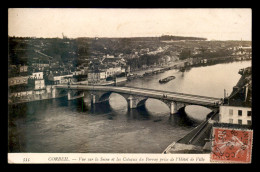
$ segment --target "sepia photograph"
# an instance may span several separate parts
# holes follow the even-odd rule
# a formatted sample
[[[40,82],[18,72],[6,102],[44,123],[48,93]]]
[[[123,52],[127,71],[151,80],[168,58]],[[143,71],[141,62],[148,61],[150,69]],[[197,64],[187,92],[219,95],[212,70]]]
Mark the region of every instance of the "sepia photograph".
[[[252,10],[248,8],[145,8],[8,8],[8,163],[251,163],[253,142],[252,113]]]

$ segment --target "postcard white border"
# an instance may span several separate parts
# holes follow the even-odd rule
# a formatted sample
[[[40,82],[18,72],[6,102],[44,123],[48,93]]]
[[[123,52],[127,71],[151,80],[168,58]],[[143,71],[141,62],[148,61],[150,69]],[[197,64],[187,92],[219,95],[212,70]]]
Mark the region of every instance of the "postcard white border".
[[[107,154],[99,153],[8,153],[8,163],[11,164],[160,164],[193,163],[197,164],[200,163],[215,163],[210,161],[210,154],[141,154],[137,154],[111,153]]]

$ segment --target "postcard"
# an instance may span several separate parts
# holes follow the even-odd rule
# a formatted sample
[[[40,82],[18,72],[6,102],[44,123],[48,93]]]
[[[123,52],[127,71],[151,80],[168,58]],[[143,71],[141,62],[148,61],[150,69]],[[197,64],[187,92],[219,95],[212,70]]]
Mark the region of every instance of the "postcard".
[[[8,164],[15,164],[135,164],[168,164],[183,163],[210,164],[251,163],[253,146],[252,108],[252,9],[228,8],[224,9],[154,8],[47,8],[8,8],[8,15]]]

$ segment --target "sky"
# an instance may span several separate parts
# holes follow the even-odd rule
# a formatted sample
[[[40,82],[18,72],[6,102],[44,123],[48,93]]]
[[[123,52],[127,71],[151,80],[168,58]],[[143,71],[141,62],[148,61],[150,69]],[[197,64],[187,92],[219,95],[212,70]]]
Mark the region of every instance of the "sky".
[[[8,36],[27,37],[41,37],[45,38],[54,37],[62,37],[62,33],[70,38],[85,37],[135,37],[158,36],[164,35],[185,36],[190,36],[207,38],[209,40],[251,40],[252,34],[252,14],[251,9],[172,9],[170,8],[164,9],[104,9],[72,8],[68,9],[56,8],[10,8],[8,11]]]

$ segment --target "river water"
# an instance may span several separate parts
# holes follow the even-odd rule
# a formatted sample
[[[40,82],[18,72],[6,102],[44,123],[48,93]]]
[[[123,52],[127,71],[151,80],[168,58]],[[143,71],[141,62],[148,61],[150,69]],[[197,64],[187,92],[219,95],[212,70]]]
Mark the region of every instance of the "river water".
[[[179,114],[172,116],[169,115],[170,110],[166,105],[158,100],[152,99],[147,100],[144,109],[133,109],[128,112],[126,100],[121,96],[117,94],[111,94],[109,103],[96,105],[91,109],[87,107],[81,99],[67,101],[67,98],[63,98],[25,103],[9,107],[9,152],[63,153],[161,153],[168,145],[182,137],[194,128],[197,124],[192,122]],[[223,98],[224,94],[224,88],[230,94],[234,85],[236,84],[240,77],[238,70],[246,67],[251,66],[251,61],[244,61],[193,68],[183,73],[176,70],[171,70],[157,75],[136,79],[125,83],[126,86],[130,86],[172,91]],[[158,80],[173,74],[177,78],[165,84],[159,84]],[[159,117],[162,121],[156,121]]]

